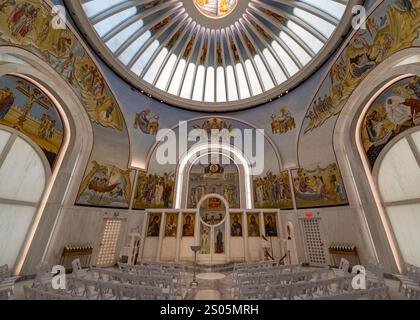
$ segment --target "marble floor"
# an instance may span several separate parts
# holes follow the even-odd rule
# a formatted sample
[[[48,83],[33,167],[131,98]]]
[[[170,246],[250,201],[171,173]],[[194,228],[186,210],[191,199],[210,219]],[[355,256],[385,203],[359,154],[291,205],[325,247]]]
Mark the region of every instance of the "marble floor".
[[[234,292],[232,282],[231,273],[204,273],[202,274],[198,274],[197,277],[198,286],[196,288],[192,287],[188,289],[185,295],[185,300],[232,300],[234,297]],[[186,281],[187,285],[191,283],[193,279],[190,273]]]

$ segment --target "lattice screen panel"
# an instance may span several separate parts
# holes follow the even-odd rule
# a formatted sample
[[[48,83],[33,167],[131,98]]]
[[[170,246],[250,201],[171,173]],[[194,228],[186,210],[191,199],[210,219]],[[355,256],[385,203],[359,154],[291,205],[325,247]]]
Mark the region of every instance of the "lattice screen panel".
[[[118,240],[120,233],[122,221],[118,219],[106,219],[104,231],[102,238],[101,245],[99,253],[97,260],[97,266],[112,266],[115,262],[116,252],[117,250]]]
[[[304,219],[303,222],[307,251],[310,263],[316,265],[326,265],[326,260],[325,253],[321,236],[319,221],[319,219]]]

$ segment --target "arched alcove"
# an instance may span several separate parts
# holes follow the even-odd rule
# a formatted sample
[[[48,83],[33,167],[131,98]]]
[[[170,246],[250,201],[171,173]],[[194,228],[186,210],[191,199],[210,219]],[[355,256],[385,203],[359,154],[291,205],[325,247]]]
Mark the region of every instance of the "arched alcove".
[[[378,96],[390,86],[400,80],[411,76],[420,74],[420,50],[416,48],[409,48],[401,51],[391,56],[367,76],[350,97],[339,117],[335,127],[333,139],[334,143],[334,150],[347,187],[350,203],[357,215],[358,228],[360,232],[359,245],[365,249],[361,254],[362,263],[373,262],[379,262],[390,272],[402,271],[405,266],[388,218],[381,204],[381,199],[372,173],[372,169],[363,146],[361,135],[362,125],[369,108]]]
[[[236,163],[232,159],[220,154],[207,154],[193,162],[188,171],[187,185],[186,194],[187,198],[185,203],[187,208],[195,208],[202,198],[211,193],[221,195],[228,203],[230,208],[235,208],[237,209],[243,207],[241,204],[241,195],[242,187],[241,183],[243,179],[240,174],[240,169]]]
[[[57,233],[61,220],[62,214],[66,207],[72,207],[93,145],[93,136],[92,127],[86,112],[77,96],[64,80],[57,76],[56,72],[46,63],[33,54],[25,50],[16,47],[2,46],[0,50],[0,56],[10,57],[0,64],[0,76],[7,75],[17,76],[31,83],[47,95],[59,112],[63,122],[65,135],[61,150],[54,162],[54,167],[46,184],[45,190],[21,250],[14,269],[15,274],[33,274],[37,265],[43,260],[55,262],[59,260],[62,248],[57,238]]]
[[[253,202],[252,198],[253,194],[252,190],[251,171],[251,166],[245,155],[239,150],[233,146],[224,144],[220,144],[213,146],[210,144],[198,144],[193,147],[181,157],[177,169],[177,176],[175,194],[175,209],[180,209],[183,207],[187,207],[186,202],[183,198],[184,190],[187,190],[187,186],[189,177],[189,172],[192,165],[202,157],[211,154],[222,155],[233,160],[234,163],[238,166],[239,172],[239,183],[241,187],[241,198],[245,199],[241,202],[246,209],[253,209]]]

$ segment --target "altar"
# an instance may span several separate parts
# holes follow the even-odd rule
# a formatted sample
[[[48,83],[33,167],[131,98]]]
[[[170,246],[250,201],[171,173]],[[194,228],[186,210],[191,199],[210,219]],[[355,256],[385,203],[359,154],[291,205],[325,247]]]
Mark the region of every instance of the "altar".
[[[274,259],[280,259],[284,254],[281,243],[280,226],[280,210],[272,209],[231,209],[224,197],[218,194],[209,194],[200,200],[196,209],[183,209],[179,210],[171,209],[151,209],[146,211],[142,228],[143,241],[140,249],[139,260],[156,261],[194,262],[194,254],[191,250],[191,246],[200,246],[201,248],[197,255],[197,263],[205,265],[214,265],[232,262],[259,261],[266,259],[265,252],[268,243],[270,253]],[[265,246],[261,245],[264,236],[267,240]]]

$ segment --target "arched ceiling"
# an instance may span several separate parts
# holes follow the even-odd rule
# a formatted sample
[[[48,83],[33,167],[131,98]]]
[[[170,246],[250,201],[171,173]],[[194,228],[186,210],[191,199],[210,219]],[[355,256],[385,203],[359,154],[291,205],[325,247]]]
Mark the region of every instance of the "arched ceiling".
[[[316,70],[336,47],[347,30],[351,19],[351,6],[358,0],[250,0],[187,0],[183,1],[173,0],[74,0],[65,2],[73,13],[77,23],[97,51],[120,76],[142,91],[160,100],[179,107],[202,111],[230,111],[248,108],[274,99],[294,87]]]

